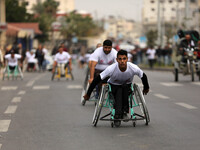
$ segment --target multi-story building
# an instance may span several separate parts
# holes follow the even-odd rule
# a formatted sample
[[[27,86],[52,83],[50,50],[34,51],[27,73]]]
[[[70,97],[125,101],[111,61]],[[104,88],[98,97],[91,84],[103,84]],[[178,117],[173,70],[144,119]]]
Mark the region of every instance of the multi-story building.
[[[120,17],[109,16],[109,18],[105,20],[105,24],[104,27],[106,34],[108,38],[112,38],[117,40],[121,40],[130,41],[130,42],[134,43],[138,40],[141,35],[142,26],[141,23],[137,23],[132,20],[128,20],[124,18]]]
[[[74,10],[74,0],[54,0],[58,2],[59,2],[58,11],[57,13],[60,14],[65,14]],[[29,13],[33,13],[32,9],[33,5],[34,5],[40,2],[44,2],[46,0],[21,0],[19,1],[23,1],[27,2],[28,6],[27,4],[27,9]]]
[[[161,24],[167,23],[170,24],[176,24],[176,27],[179,28],[184,28],[187,26],[188,29],[193,29],[197,28],[195,27],[199,19],[194,17],[196,9],[197,11],[198,5],[196,4],[200,4],[200,0],[144,0],[143,7],[142,21],[144,26],[146,30],[153,28],[155,29],[158,22],[159,21],[158,18],[160,18]],[[187,24],[185,23],[188,22]]]

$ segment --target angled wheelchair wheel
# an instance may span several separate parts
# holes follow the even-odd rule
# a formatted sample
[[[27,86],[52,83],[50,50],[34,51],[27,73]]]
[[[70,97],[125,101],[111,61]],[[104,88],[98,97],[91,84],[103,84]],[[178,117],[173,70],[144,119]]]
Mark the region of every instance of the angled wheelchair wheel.
[[[102,86],[102,89],[100,95],[99,100],[96,105],[94,113],[92,122],[94,126],[96,126],[98,122],[101,112],[103,105],[105,95],[106,87],[107,86]]]
[[[83,88],[81,96],[81,104],[84,106],[86,102],[83,97],[85,94],[89,86],[89,82],[86,87],[87,88]]]
[[[55,76],[55,72],[53,73],[52,74],[51,80],[53,81]]]
[[[84,88],[82,91],[81,98],[81,104],[84,106],[86,102],[83,97],[85,93],[85,92]]]
[[[141,111],[143,116],[144,116],[144,120],[146,125],[148,125],[148,124],[150,121],[150,119],[148,111],[144,97],[141,90],[137,84],[134,84],[134,92],[136,99],[137,100]]]

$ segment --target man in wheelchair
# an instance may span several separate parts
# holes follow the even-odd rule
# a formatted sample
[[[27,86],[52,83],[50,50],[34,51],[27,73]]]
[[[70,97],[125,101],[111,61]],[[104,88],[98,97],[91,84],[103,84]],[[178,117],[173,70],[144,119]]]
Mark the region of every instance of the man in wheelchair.
[[[56,67],[60,67],[61,69],[61,76],[65,76],[65,69],[67,66],[68,64],[71,71],[72,69],[72,65],[71,67],[72,62],[71,61],[71,57],[68,52],[64,52],[63,49],[63,48],[61,45],[58,49],[58,53],[55,55],[53,67],[52,72],[54,75],[55,69]]]
[[[10,54],[5,55],[5,61],[6,59],[8,63],[8,67],[11,72],[14,72],[15,69],[18,65],[18,59],[21,59],[21,55],[17,54],[16,55],[13,49],[12,51],[11,49]]]
[[[108,67],[93,80],[87,92],[84,96],[84,99],[87,100],[89,99],[92,92],[96,85],[103,80],[108,77],[109,77],[108,82],[111,86],[112,93],[114,97],[114,104],[115,114],[114,118],[117,119],[126,119],[128,118],[127,114],[129,113],[129,106],[128,99],[129,93],[133,79],[134,75],[136,75],[140,78],[141,78],[144,88],[143,89],[143,94],[147,94],[149,91],[149,86],[147,77],[145,73],[136,65],[130,62],[128,62],[127,51],[123,50],[119,50],[117,54],[117,59],[116,57],[117,62],[113,64]]]

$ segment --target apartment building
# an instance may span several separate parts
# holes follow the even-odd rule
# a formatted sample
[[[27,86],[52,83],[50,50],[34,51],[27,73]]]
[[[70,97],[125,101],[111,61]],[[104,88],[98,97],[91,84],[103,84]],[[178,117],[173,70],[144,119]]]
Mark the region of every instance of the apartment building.
[[[197,13],[195,13],[198,8],[198,5],[200,5],[200,0],[188,0],[189,4],[189,5],[186,9],[187,4],[187,0],[144,0],[143,6],[142,19],[143,24],[146,30],[153,28],[155,29],[157,27],[156,25],[158,21],[158,15],[160,15],[160,19],[161,23],[162,24],[166,23],[175,24],[180,28],[184,27],[186,26],[185,21],[186,17],[189,23],[188,24],[188,25],[190,29],[194,29],[196,27],[199,20],[197,16]],[[157,2],[161,1],[160,2],[160,3]]]

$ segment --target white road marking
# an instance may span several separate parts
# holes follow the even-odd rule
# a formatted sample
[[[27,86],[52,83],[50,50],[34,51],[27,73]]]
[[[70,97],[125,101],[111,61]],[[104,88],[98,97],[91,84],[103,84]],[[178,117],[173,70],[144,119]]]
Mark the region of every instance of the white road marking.
[[[193,82],[192,84],[200,86],[200,82]]]
[[[41,77],[45,75],[46,74],[43,74],[39,75],[34,78],[27,83],[26,86],[29,87],[33,86],[33,84],[34,84],[36,80],[40,79]]]
[[[189,109],[197,109],[197,107],[184,103],[176,103],[176,104],[186,108]]]
[[[0,89],[4,91],[11,90],[15,90],[19,87],[15,86],[4,86]]]
[[[170,98],[161,94],[153,94],[156,96],[163,99],[168,99]]]
[[[11,102],[13,103],[17,103],[21,102],[21,97],[14,97]]]
[[[2,145],[1,143],[0,146],[0,150],[2,146]]]
[[[12,114],[16,112],[17,108],[17,106],[13,106],[15,105],[11,106],[8,106],[5,112],[3,113],[8,114]]]
[[[83,88],[82,85],[68,85],[67,88],[70,89],[82,89]]]
[[[0,120],[0,132],[7,132],[10,124],[11,122],[11,120]]]
[[[25,91],[21,91],[17,94],[19,95],[23,95],[27,92]]]
[[[26,85],[28,87],[32,86],[35,82],[34,79],[33,81],[29,81]]]
[[[33,89],[36,90],[42,90],[49,89],[51,87],[49,86],[34,86]]]
[[[179,83],[169,82],[161,82],[160,84],[165,86],[172,87],[183,86],[183,85]]]

